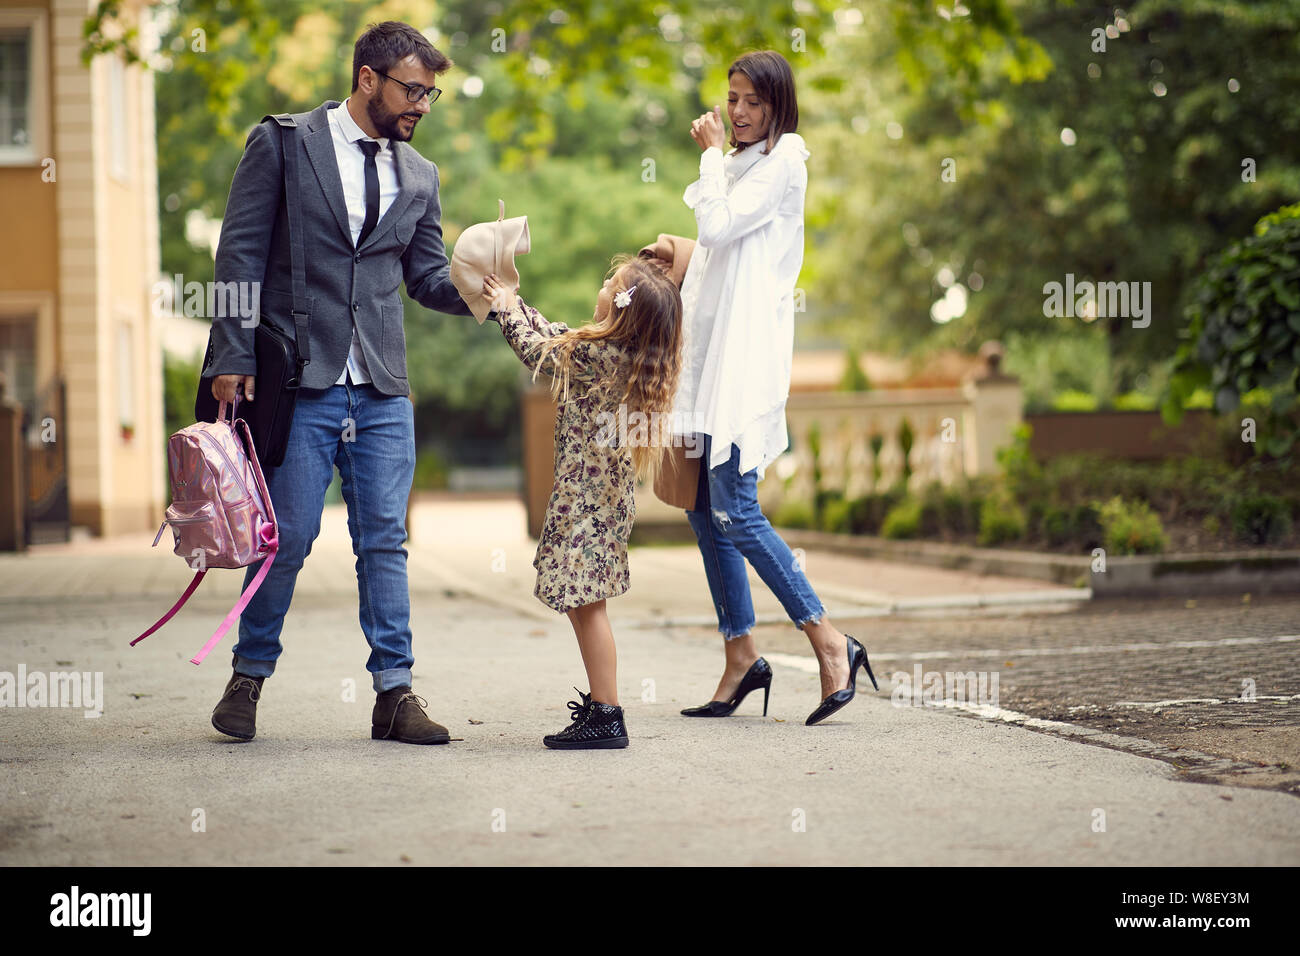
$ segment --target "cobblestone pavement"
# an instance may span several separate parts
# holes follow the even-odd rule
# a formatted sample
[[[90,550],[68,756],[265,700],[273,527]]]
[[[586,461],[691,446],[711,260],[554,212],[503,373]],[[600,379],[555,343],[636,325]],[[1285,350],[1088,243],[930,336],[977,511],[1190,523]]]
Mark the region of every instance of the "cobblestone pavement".
[[[1072,732],[1043,722],[1055,722],[1092,731],[1092,741],[1157,757],[1180,767],[1188,778],[1300,792],[1300,599],[1276,596],[1096,601],[1055,613],[990,614],[931,617],[844,618],[833,623],[866,644],[884,694],[903,704],[931,687],[943,689],[937,696],[960,697],[967,686],[954,676],[973,671],[989,696],[996,678],[996,701],[978,701],[978,684],[967,695],[967,712],[1003,720],[1026,714],[1035,729]],[[764,654],[808,656],[808,642],[791,628],[769,625],[754,631]],[[809,685],[815,690],[815,669],[807,668]]]

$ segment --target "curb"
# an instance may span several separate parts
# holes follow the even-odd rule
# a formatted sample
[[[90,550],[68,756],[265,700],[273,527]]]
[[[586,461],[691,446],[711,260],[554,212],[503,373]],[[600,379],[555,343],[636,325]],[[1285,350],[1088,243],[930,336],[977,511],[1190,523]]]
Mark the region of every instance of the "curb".
[[[1038,579],[1086,590],[1096,599],[1127,597],[1194,597],[1201,594],[1300,593],[1300,550],[1274,551],[1247,551],[1195,554],[1126,556],[1107,559],[1105,572],[1092,571],[1092,557],[984,548],[934,542],[888,540],[874,536],[841,534],[800,529],[780,529],[780,534],[792,547],[799,546],[851,555],[992,574]]]
[[[1089,579],[1091,557],[977,547],[926,541],[896,541],[868,535],[855,535],[799,529],[782,528],[778,531],[788,544],[862,557],[869,557],[986,574],[1045,580],[1072,589],[1080,588]]]

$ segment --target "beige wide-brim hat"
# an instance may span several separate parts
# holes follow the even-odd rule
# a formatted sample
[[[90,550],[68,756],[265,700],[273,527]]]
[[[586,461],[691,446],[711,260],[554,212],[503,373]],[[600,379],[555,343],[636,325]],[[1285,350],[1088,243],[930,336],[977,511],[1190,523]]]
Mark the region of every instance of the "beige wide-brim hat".
[[[530,238],[526,216],[504,219],[505,203],[499,199],[499,217],[497,221],[474,224],[467,228],[456,242],[450,264],[451,280],[480,325],[492,309],[492,302],[482,292],[484,277],[494,273],[508,289],[518,291],[519,277],[514,261],[514,256],[525,254],[530,251]]]

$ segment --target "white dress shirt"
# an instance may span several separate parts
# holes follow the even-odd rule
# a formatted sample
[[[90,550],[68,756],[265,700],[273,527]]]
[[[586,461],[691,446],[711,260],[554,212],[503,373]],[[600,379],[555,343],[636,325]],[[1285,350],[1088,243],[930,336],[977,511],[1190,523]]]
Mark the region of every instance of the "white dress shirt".
[[[733,442],[740,448],[740,473],[757,468],[760,481],[767,466],[789,447],[784,413],[790,385],[793,344],[793,294],[803,260],[807,151],[799,134],[785,133],[765,156],[762,143],[725,155],[715,146],[701,152],[699,179],[685,190],[684,201],[696,212],[698,243],[683,282],[683,361],[674,408],[674,433],[703,432],[713,437],[709,468],[728,462]]]
[[[377,141],[380,146],[375,158],[380,192],[379,219],[383,217],[397,196],[399,189],[395,158],[387,138],[376,139],[365,134],[348,112],[348,101],[327,112],[333,143],[347,209],[350,230],[355,247],[366,218],[365,181],[365,154],[357,144],[361,140]],[[336,384],[344,384],[348,377],[356,384],[368,384],[371,380],[354,324],[351,346],[347,363]]]

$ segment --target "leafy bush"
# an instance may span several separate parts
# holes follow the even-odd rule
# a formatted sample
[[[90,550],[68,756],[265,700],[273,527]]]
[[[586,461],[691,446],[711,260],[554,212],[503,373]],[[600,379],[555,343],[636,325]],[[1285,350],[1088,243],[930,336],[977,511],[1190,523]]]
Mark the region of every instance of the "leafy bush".
[[[1090,550],[1103,544],[1104,540],[1104,530],[1101,523],[1101,514],[1094,503],[1084,503],[1076,506],[1072,515],[1074,539],[1078,547],[1084,550]]]
[[[982,546],[993,546],[1024,537],[1026,530],[1026,518],[1020,507],[1005,492],[988,496],[981,505],[978,543]]]
[[[1153,411],[1157,406],[1157,401],[1155,397],[1138,391],[1131,391],[1118,396],[1114,399],[1113,406],[1116,410],[1125,411]]]
[[[783,501],[771,518],[771,523],[776,527],[796,529],[812,529],[815,525],[813,511],[811,506],[803,501]]]
[[[919,529],[922,537],[937,537],[951,528],[945,522],[945,509],[944,505],[945,491],[940,482],[934,481],[926,485],[920,497],[921,507]]]
[[[885,517],[881,531],[884,537],[890,539],[904,539],[917,537],[920,532],[922,508],[921,500],[908,497],[893,507]]]
[[[943,528],[958,536],[974,532],[978,524],[978,505],[972,509],[969,499],[959,491],[945,489],[939,500],[940,523]]]
[[[1237,409],[1244,394],[1261,387],[1270,390],[1271,400],[1256,448],[1279,458],[1291,450],[1297,434],[1296,413],[1300,388],[1300,204],[1284,207],[1258,221],[1254,235],[1234,243],[1209,264],[1186,311],[1185,342],[1175,355],[1173,375],[1161,409],[1167,421],[1177,421],[1195,390],[1207,387],[1213,394],[1215,408],[1222,414]]]
[[[421,490],[442,489],[448,488],[448,479],[449,467],[437,451],[432,448],[423,448],[418,451],[417,455],[413,481],[413,487]]]
[[[1030,452],[1030,442],[1033,432],[1033,427],[1025,423],[1016,428],[1011,443],[997,451],[996,456],[1007,489],[1013,497],[1019,500],[1031,500],[1046,497],[1048,490],[1045,485],[1043,468]]]
[[[823,526],[826,510],[832,503],[843,500],[844,496],[842,491],[837,489],[820,489],[815,492],[813,505],[814,525]]]
[[[1099,510],[1104,546],[1110,555],[1132,555],[1144,553],[1160,553],[1164,551],[1167,541],[1163,528],[1158,516],[1142,501],[1126,502],[1121,496],[1115,496],[1102,504]]]
[[[827,501],[820,515],[820,528],[825,531],[841,533],[851,531],[851,525],[852,503],[841,496]]]
[[[163,361],[163,388],[165,437],[194,422],[194,407],[201,369],[200,362],[180,360],[164,352]]]
[[[1053,504],[1044,510],[1041,532],[1050,547],[1067,547],[1073,550],[1089,550],[1102,544],[1103,535],[1098,512],[1094,505],[1087,503],[1074,506]]]
[[[1238,538],[1250,544],[1264,545],[1284,538],[1291,533],[1292,523],[1289,504],[1281,498],[1269,495],[1249,495],[1238,499],[1231,505],[1231,517],[1233,529]]]
[[[850,527],[854,534],[878,534],[888,512],[906,496],[901,488],[897,487],[883,492],[867,494],[853,501],[850,507]]]
[[[1072,511],[1067,508],[1052,506],[1046,509],[1043,517],[1042,532],[1048,544],[1054,547],[1062,546],[1071,540],[1074,531]]]
[[[1096,396],[1085,392],[1074,390],[1065,390],[1052,397],[1052,407],[1054,411],[1071,412],[1088,412],[1097,410],[1099,402]]]

